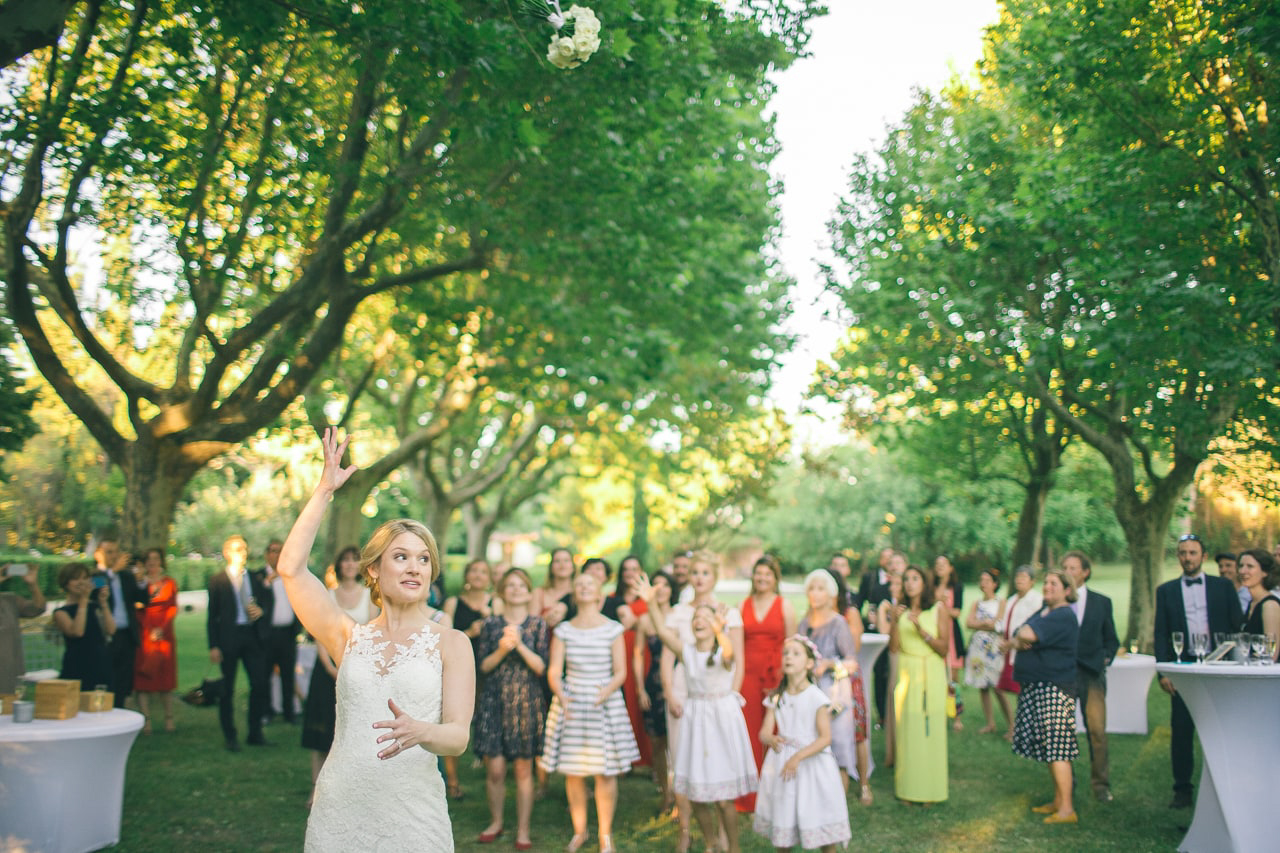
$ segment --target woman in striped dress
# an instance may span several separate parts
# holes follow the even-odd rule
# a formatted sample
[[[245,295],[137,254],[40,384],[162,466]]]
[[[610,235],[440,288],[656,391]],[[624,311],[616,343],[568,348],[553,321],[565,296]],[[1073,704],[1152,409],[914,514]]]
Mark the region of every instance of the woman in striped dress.
[[[577,612],[574,617],[557,625],[553,632],[548,679],[553,697],[548,715],[543,753],[539,764],[549,773],[558,772],[565,775],[566,794],[574,834],[567,849],[574,853],[587,841],[586,776],[595,776],[595,797],[600,850],[612,851],[611,831],[617,796],[617,776],[628,771],[639,755],[620,687],[627,678],[622,625],[600,614],[601,589],[597,578],[584,572],[574,579],[573,589]]]

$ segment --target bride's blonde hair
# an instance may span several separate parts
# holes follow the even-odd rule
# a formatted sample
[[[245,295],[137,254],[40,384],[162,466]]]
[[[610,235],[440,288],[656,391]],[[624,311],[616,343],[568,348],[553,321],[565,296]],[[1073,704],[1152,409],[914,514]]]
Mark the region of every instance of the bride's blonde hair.
[[[362,578],[371,591],[371,598],[374,606],[382,607],[382,599],[379,585],[369,570],[377,565],[392,541],[402,533],[410,533],[420,538],[427,547],[431,567],[430,582],[434,582],[440,575],[442,568],[438,546],[434,536],[423,523],[411,519],[394,519],[379,526],[362,549],[360,555]]]

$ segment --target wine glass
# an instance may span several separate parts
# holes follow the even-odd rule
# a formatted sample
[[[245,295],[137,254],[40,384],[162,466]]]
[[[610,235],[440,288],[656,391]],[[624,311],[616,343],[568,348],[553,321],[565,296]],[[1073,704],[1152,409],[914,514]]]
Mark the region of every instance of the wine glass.
[[[1171,635],[1172,646],[1175,653],[1175,659],[1180,662],[1184,646],[1184,633],[1180,631],[1173,631]]]
[[[1208,650],[1209,638],[1208,633],[1198,632],[1192,636],[1192,649],[1197,659],[1197,663],[1204,663],[1204,657]]]
[[[1224,632],[1213,632],[1213,647],[1215,650],[1228,640],[1228,634]]]
[[[1258,664],[1262,664],[1270,660],[1265,658],[1267,647],[1267,640],[1266,635],[1260,634],[1255,634],[1250,636],[1253,657],[1257,660]]]
[[[1235,638],[1240,660],[1243,664],[1248,665],[1250,660],[1250,652],[1251,642],[1249,634],[1241,632],[1235,635]]]
[[[1278,640],[1277,635],[1273,633],[1266,635],[1268,663],[1274,663],[1276,659],[1277,646]]]

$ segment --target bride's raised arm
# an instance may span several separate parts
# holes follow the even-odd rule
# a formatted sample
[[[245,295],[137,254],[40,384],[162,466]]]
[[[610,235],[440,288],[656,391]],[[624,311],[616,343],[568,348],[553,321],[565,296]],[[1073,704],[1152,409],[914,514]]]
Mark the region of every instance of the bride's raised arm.
[[[322,439],[324,466],[321,477],[312,495],[295,522],[283,545],[276,569],[283,580],[286,593],[293,609],[304,627],[328,651],[335,661],[339,663],[354,621],[342,611],[320,580],[307,569],[307,561],[332,495],[357,470],[356,466],[342,467],[341,460],[350,440],[349,436],[339,442],[333,429],[326,429]]]

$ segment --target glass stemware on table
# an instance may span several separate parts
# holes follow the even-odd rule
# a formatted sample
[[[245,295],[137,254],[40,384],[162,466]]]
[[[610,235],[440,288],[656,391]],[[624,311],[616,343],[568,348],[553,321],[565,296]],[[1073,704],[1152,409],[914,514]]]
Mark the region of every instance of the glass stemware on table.
[[[1184,632],[1178,631],[1173,631],[1171,635],[1172,646],[1175,653],[1175,659],[1180,662],[1184,646]]]
[[[1209,650],[1209,634],[1200,632],[1195,632],[1190,635],[1191,644],[1190,649],[1195,656],[1197,663],[1203,663],[1205,655]]]
[[[1254,634],[1250,636],[1250,642],[1253,659],[1260,665],[1266,663],[1270,663],[1271,659],[1266,657],[1267,649],[1267,637],[1263,634]]]

